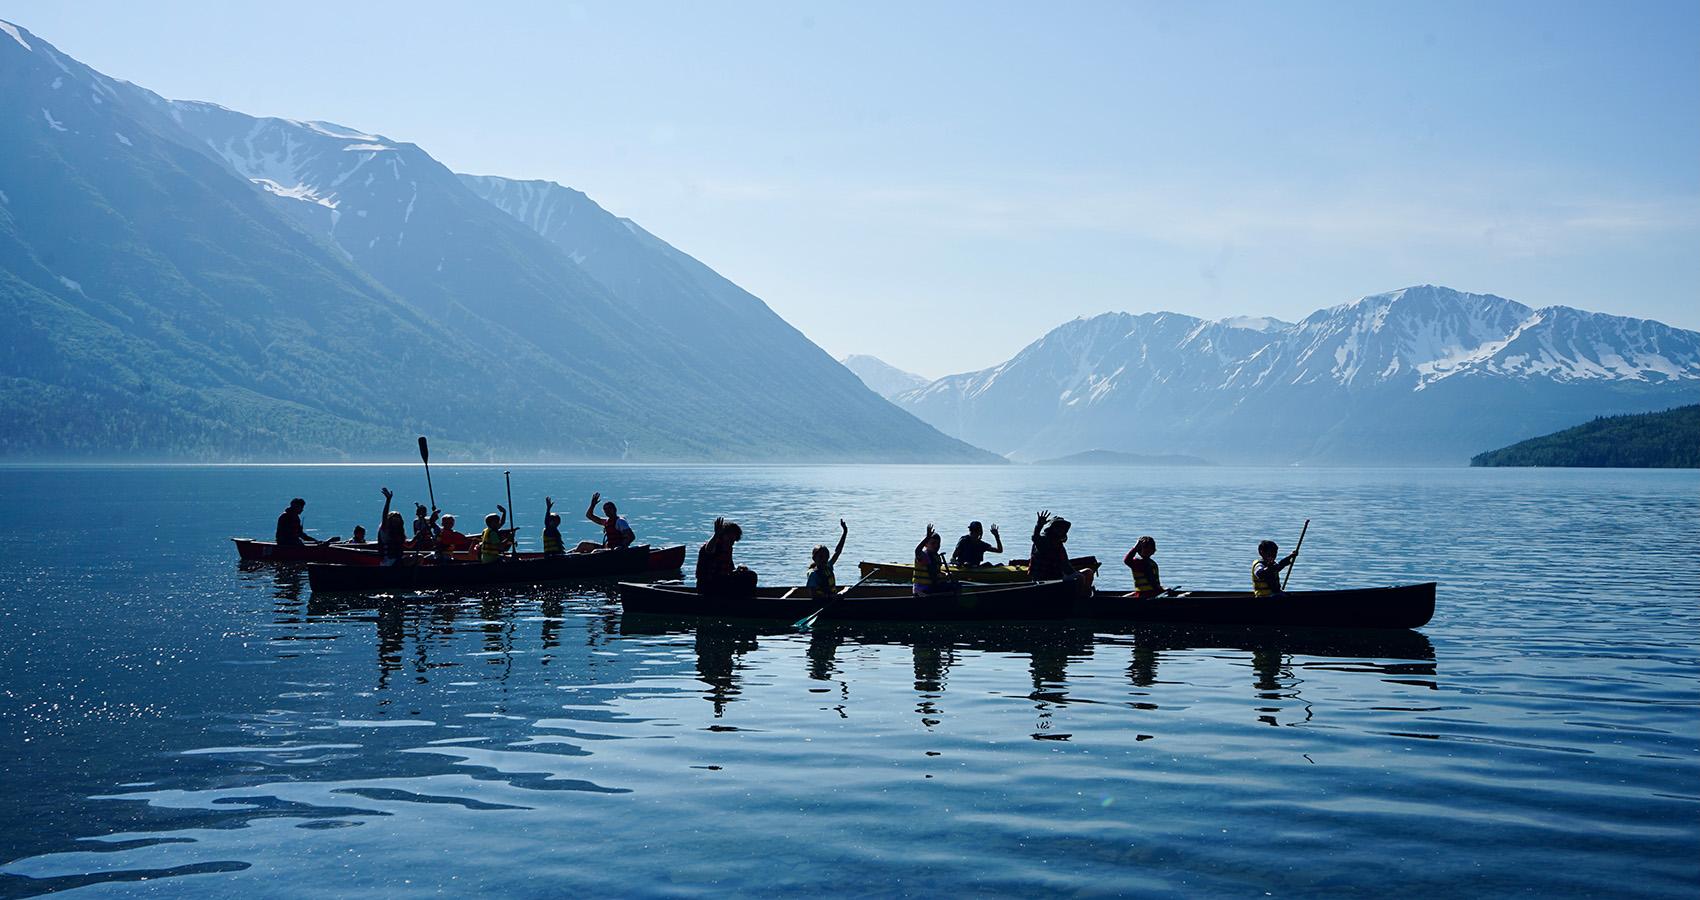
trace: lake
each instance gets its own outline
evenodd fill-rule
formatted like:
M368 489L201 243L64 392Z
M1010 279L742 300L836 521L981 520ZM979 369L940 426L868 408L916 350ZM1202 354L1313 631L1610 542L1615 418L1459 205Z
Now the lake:
M745 525L737 556L771 584L800 583L810 548L851 525L841 575L862 559L905 560L929 521L952 543L970 518L999 523L1012 554L1024 557L1035 511L1045 507L1074 521L1070 551L1099 555L1108 587L1132 585L1120 557L1141 533L1155 536L1166 583L1240 589L1262 537L1290 545L1311 518L1292 589L1439 581L1437 617L1420 631L1360 635L1159 628L1102 633L1072 623L978 627L819 626L810 633L727 622L625 618L606 587L533 589L352 609L315 605L300 568L238 568L230 535L267 537L290 496L307 497L306 526L320 537L375 525L387 484L407 513L427 492L419 467L0 468L0 682L0 896L79 888L189 896L350 894L693 895L733 893L1210 895L1565 894L1695 897L1700 877L1700 473L1672 471L952 467L525 467L512 470L518 526L535 545L545 493L560 500L568 543L596 534L579 516L593 489L618 502L644 541L698 544L716 514ZM469 530L505 496L501 468L444 465L433 468L437 500Z

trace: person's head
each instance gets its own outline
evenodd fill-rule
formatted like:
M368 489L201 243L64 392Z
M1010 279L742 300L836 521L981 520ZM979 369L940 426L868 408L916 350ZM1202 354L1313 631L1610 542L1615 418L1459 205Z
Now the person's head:
M812 564L814 568L823 569L830 563L831 552L825 545L816 545L812 551Z
M1153 537L1146 535L1139 538L1134 547L1135 552L1143 556L1149 556L1155 553L1156 549L1156 543Z
M364 542L366 537L366 531L363 526L357 525L353 527L352 540L355 542Z
M502 521L501 515L497 513L489 513L484 519L487 527L496 528L500 526Z
M927 537L924 541L924 545L930 550L936 553L940 549L942 542L941 536L936 531Z
M558 527L561 521L560 515L552 512L546 515L545 520L546 527Z
M731 542L736 542L741 539L742 535L741 527L737 523L729 521L725 523L723 533L725 539Z
M1271 540L1261 540L1258 546L1258 551L1261 558L1265 560L1272 561L1275 559L1279 549L1277 543Z
M1045 534L1059 542L1066 542L1071 524L1068 520L1059 517L1052 519L1046 527Z
M968 533L973 537L977 539L981 537L983 530L982 523L978 521L971 521L968 526Z
M428 518L428 510L426 506L416 502L416 518L423 519Z
M447 529L453 529L456 521L455 515L444 515L441 520L443 527Z
M602 507L605 517L610 518L617 516L617 508L615 503L611 501L605 501Z
M289 510L298 513L304 509L306 502L303 498L296 497L291 500L288 507Z
M391 510L385 522L386 526L400 528L404 528L404 517L399 511Z

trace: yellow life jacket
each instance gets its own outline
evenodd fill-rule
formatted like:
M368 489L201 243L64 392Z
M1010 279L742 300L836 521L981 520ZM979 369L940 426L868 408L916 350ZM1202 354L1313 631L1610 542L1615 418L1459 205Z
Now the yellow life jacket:
M487 526L482 532L479 545L480 561L485 563L494 562L500 559L504 549L502 535L498 529Z
M543 553L548 554L564 554L565 550L562 538L558 530L554 529L546 529L543 534Z
M1259 597L1269 597L1281 592L1279 572L1272 563L1265 566L1264 561L1260 559L1253 563L1251 572L1254 596ZM1260 580L1259 573L1260 566L1267 572L1271 581Z
M937 564L929 566L923 553L917 553L914 560L912 582L914 586L930 589L936 581Z
M1136 565L1130 565L1134 581L1136 593L1157 593L1160 581L1158 577L1158 567L1155 561L1139 557L1135 557L1142 564Z

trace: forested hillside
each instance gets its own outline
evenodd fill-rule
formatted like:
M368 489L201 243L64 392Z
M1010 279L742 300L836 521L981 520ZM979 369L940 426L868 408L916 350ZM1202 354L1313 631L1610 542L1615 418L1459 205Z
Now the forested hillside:
M1471 460L1473 466L1528 467L1700 468L1700 404L1660 412L1597 418L1590 422L1552 434L1523 441L1504 448L1479 454Z

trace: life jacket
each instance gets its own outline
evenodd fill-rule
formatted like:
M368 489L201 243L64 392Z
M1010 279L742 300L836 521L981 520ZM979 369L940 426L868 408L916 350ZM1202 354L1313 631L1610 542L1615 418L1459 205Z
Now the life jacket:
M703 579L732 574L734 570L732 548L730 542L712 539L699 548L697 566L697 576L700 583Z
M610 548L623 548L631 545L635 540L635 534L623 517L614 516L607 519L603 527L605 539L604 546Z
M488 563L498 561L503 553L503 540L500 530L487 526L482 532L479 545L480 562Z
M1132 572L1136 593L1142 596L1154 595L1159 592L1160 581L1158 575L1158 566L1154 560L1149 560L1137 555L1132 555L1125 561Z
M470 545L470 538L454 529L444 528L438 533L437 540L439 545L448 550L455 551L464 549Z
M557 528L551 526L544 529L542 541L544 555L565 555L565 550L563 540Z
M1268 597L1282 592L1279 571L1275 563L1265 563L1261 558L1252 565L1252 577L1254 597Z
M815 567L810 573L813 579L811 590L812 595L817 598L830 596L836 593L836 582L834 570L830 565Z
M417 550L428 550L434 548L436 526L427 519L415 519L413 525L413 548Z
M938 555L928 550L922 550L915 554L912 579L913 586L919 591L930 590L940 579L940 568Z
M1069 577L1075 573L1070 565L1065 546L1052 538L1047 538L1035 543L1029 564L1030 576L1036 580L1064 579Z

